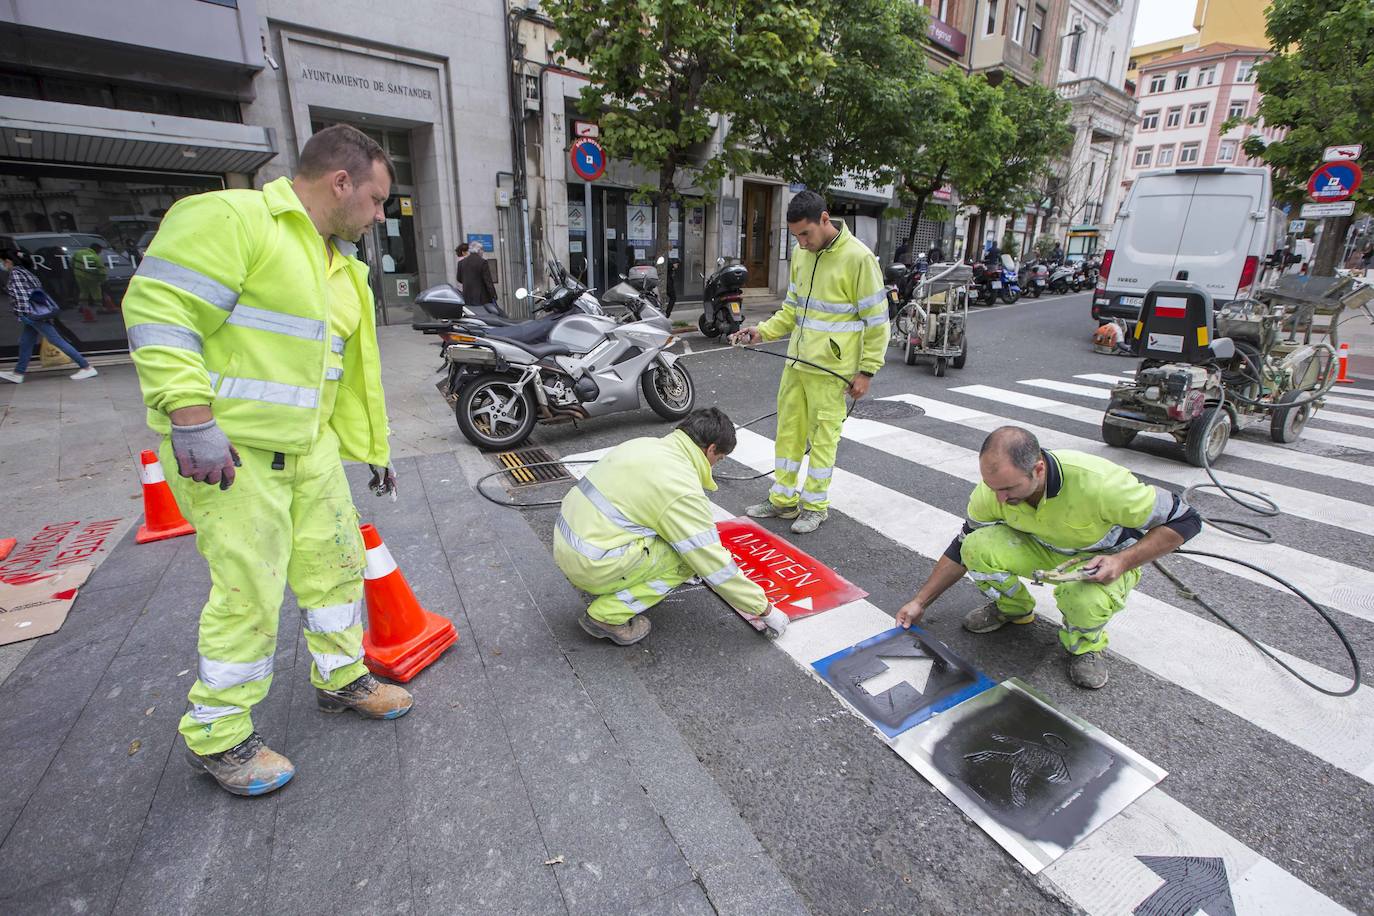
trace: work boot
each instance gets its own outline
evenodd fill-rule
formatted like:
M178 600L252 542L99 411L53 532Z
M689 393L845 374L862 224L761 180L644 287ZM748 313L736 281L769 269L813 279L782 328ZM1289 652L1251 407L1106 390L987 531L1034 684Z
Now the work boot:
M762 503L750 506L746 510L746 515L753 518L767 518L796 519L800 511L798 506L784 507L775 506L770 500Z
M196 769L209 773L227 792L242 796L256 796L270 793L284 786L294 776L295 768L287 758L267 747L259 734L254 731L248 738L233 747L218 753L199 755L187 748L187 761Z
M1034 621L1034 611L1020 617L1009 617L1001 613L995 601L989 603L967 614L963 622L963 627L968 631L979 634L994 632L1008 623L1021 624L1028 624Z
M828 510L819 510L803 509L790 528L794 534L808 534L817 530L823 521L828 518Z
M1108 667L1100 651L1092 651L1077 655L1070 655L1068 662L1068 677L1077 686L1088 689L1101 689L1108 681Z
M337 690L316 689L317 704L323 711L335 713L351 709L366 718L379 719L394 719L406 714L413 706L413 697L404 688L378 680L370 674L364 674L347 685Z
M597 620L584 613L578 621L583 630L593 637L610 640L619 646L630 646L642 640L650 633L651 621L642 614L636 615L624 624L614 625Z

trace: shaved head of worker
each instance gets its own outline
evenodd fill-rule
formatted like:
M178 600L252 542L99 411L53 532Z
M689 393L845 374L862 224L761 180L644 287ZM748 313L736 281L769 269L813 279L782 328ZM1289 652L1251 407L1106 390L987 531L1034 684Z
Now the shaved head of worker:
M1094 690L1108 683L1106 626L1139 581L1142 566L1178 548L1201 529L1201 518L1179 495L1141 482L1126 469L1099 457L1069 450L1044 450L1029 429L1006 425L987 435L978 456L981 481L970 496L965 523L914 598L901 608L896 621L905 628L920 621L931 604L965 576L989 601L964 615L963 627L973 633L990 633L1010 624L1031 624L1035 617L1036 600L1022 579L1053 584L1055 602L1063 618L1058 639L1066 654L1068 677L1074 685Z
M151 427L164 437L160 461L178 471L166 476L210 569L212 589L200 615L198 672L180 728L189 761L230 793L255 797L278 789L296 774L292 762L269 747L254 728L252 709L265 698L272 680L281 604L288 584L300 607L318 708L326 712L353 711L368 719L396 718L412 708L408 691L375 679L363 663L361 613L365 554L342 458L371 464L373 492L395 496L371 289L354 240L380 219L396 172L379 144L353 127L338 124L313 134L300 153L298 175L269 182L259 191L236 189L189 196L176 203L162 220L122 304L129 339Z

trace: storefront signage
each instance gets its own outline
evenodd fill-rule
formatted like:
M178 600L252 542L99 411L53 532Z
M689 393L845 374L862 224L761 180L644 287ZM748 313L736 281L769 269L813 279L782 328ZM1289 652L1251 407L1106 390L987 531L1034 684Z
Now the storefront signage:
M586 181L595 181L603 176L606 168L606 158L603 149L595 139L583 137L575 140L570 150L570 158L572 169L576 175Z
M401 216L413 216L413 205L412 198L408 197L402 197L399 199Z
M939 201L948 201L952 200L953 194L953 188L951 184L946 184L932 193L932 199Z
M431 89L406 85L359 75L319 69L302 66L300 78L305 80L366 90L383 95L395 95L433 100L434 95Z
M763 589L769 601L792 619L818 614L867 595L865 591L841 577L827 566L756 523L743 517L716 523L722 543L730 551L741 571Z
M927 33L929 39L936 44L950 51L957 56L963 55L967 46L967 38L964 33L939 20L932 18L929 22Z

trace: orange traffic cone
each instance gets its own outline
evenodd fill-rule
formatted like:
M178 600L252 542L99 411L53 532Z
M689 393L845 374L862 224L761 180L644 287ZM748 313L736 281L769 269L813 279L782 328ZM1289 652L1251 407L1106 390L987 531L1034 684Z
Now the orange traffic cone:
M1338 356L1338 374L1337 383L1354 384L1354 380L1347 377L1349 347L1348 343L1343 342L1339 345Z
M419 603L374 526L365 524L360 527L366 552L365 590L368 624L363 640L366 667L373 673L396 681L407 682L436 659L459 638L451 621L425 610Z
M0 560L5 559L12 551L17 544L17 539L13 538L8 538L4 539L0 539Z
M144 493L145 522L136 532L136 543L146 543L195 533L195 529L182 515L167 482L156 453L150 449L141 452L140 474Z

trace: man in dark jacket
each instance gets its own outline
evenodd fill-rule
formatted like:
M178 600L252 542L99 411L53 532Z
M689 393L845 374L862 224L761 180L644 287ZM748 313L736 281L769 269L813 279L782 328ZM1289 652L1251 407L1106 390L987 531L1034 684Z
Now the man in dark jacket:
M457 267L457 277L462 289L464 300L471 305L483 305L497 301L497 295L489 264L483 256L483 245L479 242L471 242L468 255L460 260Z

